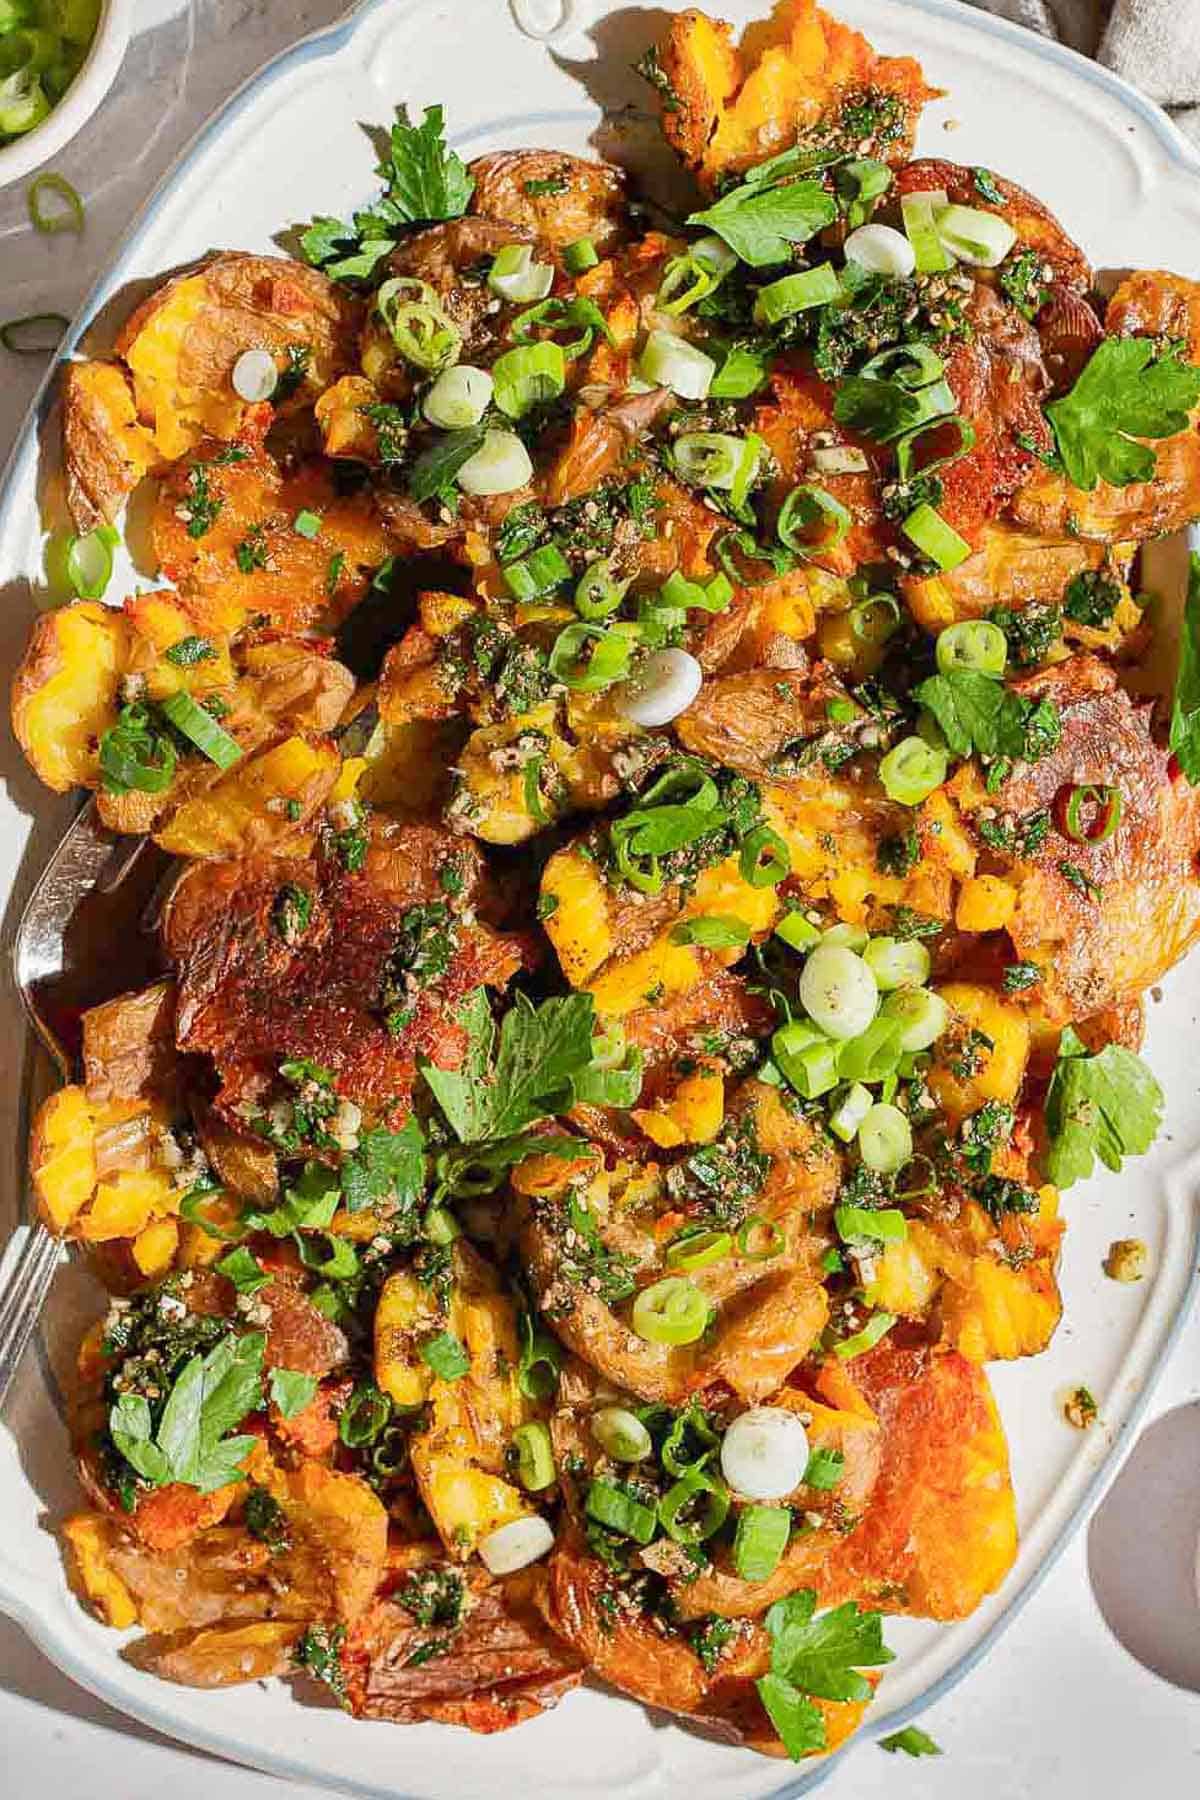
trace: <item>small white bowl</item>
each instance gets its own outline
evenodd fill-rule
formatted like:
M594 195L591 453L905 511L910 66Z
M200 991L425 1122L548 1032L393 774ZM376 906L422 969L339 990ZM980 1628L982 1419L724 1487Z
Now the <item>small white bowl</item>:
M96 31L84 63L67 91L39 125L0 148L0 188L21 178L54 156L81 128L95 112L111 87L123 58L130 32L134 0L103 0Z

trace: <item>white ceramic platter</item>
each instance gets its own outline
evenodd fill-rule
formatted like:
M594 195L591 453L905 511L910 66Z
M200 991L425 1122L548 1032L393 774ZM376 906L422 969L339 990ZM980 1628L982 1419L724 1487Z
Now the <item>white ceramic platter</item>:
M661 25L662 13L568 0L513 0L516 11L550 29L540 42L520 32L504 0L371 0L340 26L293 48L250 81L200 135L134 223L68 340L100 348L148 281L214 247L270 250L281 228L316 212L346 214L374 191L373 158L362 126L387 122L394 104L445 103L452 140L464 155L527 144L624 155L633 162L653 138L643 117L646 93L629 69ZM77 1502L55 1379L97 1297L72 1266L63 1270L46 1326L10 1400L0 1441L0 1599L59 1666L99 1696L163 1732L270 1771L362 1795L464 1800L621 1793L632 1800L687 1791L740 1800L801 1793L821 1778L823 1766L796 1769L708 1742L600 1690L579 1690L546 1718L488 1740L445 1727L353 1723L331 1707L299 1702L282 1682L209 1694L163 1684L122 1661L116 1636L93 1623L68 1591L50 1523ZM1031 1590L1115 1467L1192 1293L1197 1258L1200 1103L1189 1053L1200 987L1200 961L1170 978L1152 1011L1147 1053L1168 1094L1167 1126L1154 1153L1125 1173L1070 1190L1062 1274L1066 1319L1045 1356L992 1372L1009 1435L1023 1537L1019 1560L1003 1590L955 1627L890 1622L887 1636L897 1650L865 1729L874 1736L915 1715L977 1660ZM1103 69L949 0L841 0L835 9L887 51L914 53L946 97L928 109L921 149L997 169L1034 189L1065 221L1099 267L1162 266L1200 277L1200 161L1161 113ZM48 384L19 440L0 495L0 656L11 671L42 589L42 504L54 499L54 382ZM6 932L70 810L40 792L10 743L0 754L9 781L0 802L0 894L7 896ZM12 991L0 995L0 1043L8 1052L11 1078L0 1085L0 1229L14 1228L22 1213L24 1132L33 1070ZM1099 1265L1110 1240L1140 1235L1151 1245L1151 1278L1132 1289L1105 1280ZM1101 1427L1081 1436L1061 1421L1061 1392L1083 1380L1100 1400ZM1178 582L1181 558L1165 547L1150 574L1164 589ZM748 0L724 0L718 10L744 24L759 9Z

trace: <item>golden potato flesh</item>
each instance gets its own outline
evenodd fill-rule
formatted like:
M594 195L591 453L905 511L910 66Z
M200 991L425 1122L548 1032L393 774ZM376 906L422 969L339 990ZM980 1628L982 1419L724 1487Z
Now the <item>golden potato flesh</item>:
M87 362L68 364L63 375L62 403L64 472L68 510L79 533L113 521L129 493L160 458L153 437L138 421L133 395L125 372L114 364Z
M12 683L12 719L14 732L33 769L48 786L61 793L79 785L94 787L99 780L98 741L116 717L120 680L128 658L131 634L124 615L97 602L81 601L39 618Z

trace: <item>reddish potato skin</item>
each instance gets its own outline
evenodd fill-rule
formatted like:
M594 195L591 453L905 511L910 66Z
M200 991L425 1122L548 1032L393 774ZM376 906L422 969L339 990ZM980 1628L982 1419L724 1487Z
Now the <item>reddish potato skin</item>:
M1017 234L1018 245L1035 250L1052 266L1057 281L1084 296L1093 288L1093 272L1085 256L1043 202L1013 181L986 170L990 182L1004 198L1000 205L979 189L974 168L939 158L917 158L896 172L895 188L898 195L943 190L952 204L995 213L1004 218Z
M624 173L614 167L552 151L527 150L497 153L477 159L470 167L476 182L472 211L516 226L559 250L581 238L590 238L600 256L606 256L623 238L626 226ZM554 184L554 192L540 193L535 190L540 183Z

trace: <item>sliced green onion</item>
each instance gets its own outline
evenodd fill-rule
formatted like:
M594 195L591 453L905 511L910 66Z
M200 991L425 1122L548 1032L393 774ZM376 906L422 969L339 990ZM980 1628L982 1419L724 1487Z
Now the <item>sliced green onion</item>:
M772 1057L789 1084L804 1098L813 1099L832 1089L838 1083L837 1046L807 1021L794 1020L778 1028L773 1035L771 1043Z
M902 522L901 529L914 545L944 572L951 572L972 554L972 548L942 517L933 506L923 502Z
M84 204L78 192L66 178L54 172L45 172L35 177L27 191L27 205L30 219L35 229L42 234L55 234L63 232L82 233L85 222ZM43 209L42 197L52 195L61 203L48 211ZM0 129L13 129L4 126L0 120Z
M756 1583L765 1582L775 1572L787 1547L791 1531L791 1514L789 1508L778 1506L753 1505L743 1508L739 1514L733 1547L733 1561L736 1573L743 1580Z
M521 439L513 433L502 430L488 430L482 444L457 470L457 482L462 491L474 496L486 496L514 492L524 487L530 481L533 471L532 461Z
M716 367L713 358L681 338L662 330L653 330L649 335L638 363L638 374L653 386L666 386L681 399L702 400L707 397Z
M617 1461L634 1463L645 1459L652 1451L653 1443L650 1433L634 1413L623 1407L610 1406L602 1408L592 1415L590 1423L592 1432L604 1452Z
M538 825L550 823L550 816L543 805L541 791L541 776L546 760L545 755L537 755L530 758L525 764L523 770L523 795L525 810Z
M50 115L51 103L41 83L34 75L31 65L27 64L18 74L6 81L0 81L0 142L23 134L32 130ZM66 225L54 224L44 228L49 230L78 229L72 224Z
M683 610L700 609L713 614L726 610L733 597L733 585L723 572L716 573L704 584L688 580L677 570L671 573L659 591L658 599L666 608Z
M414 367L430 373L440 371L457 360L462 344L461 335L454 323L442 310L432 289L425 283L398 276L384 283L375 297L375 310L383 321L397 350ZM419 300L404 297L414 288L423 292Z
M505 566L503 570L504 579L513 597L519 601L528 602L555 590L571 577L571 567L556 544L552 543L539 547L523 559Z
M852 525L852 516L846 507L825 489L809 484L801 484L792 489L784 501L777 523L777 534L781 542L795 554L804 557L825 555L844 539Z
M654 1537L658 1522L655 1510L641 1502L616 1483L597 1477L590 1484L585 1502L585 1510L588 1516L611 1531L645 1545Z
M324 1232L302 1233L298 1231L293 1234L300 1260L305 1268L334 1281L352 1279L359 1271L358 1257L353 1245L343 1238ZM326 1248L325 1255L321 1254L322 1240Z
M792 949L805 953L821 940L821 930L793 907L774 926L774 934Z
M65 561L66 572L75 593L82 598L96 600L102 597L111 578L113 565L113 549L120 541L119 534L112 526L102 525L84 535L71 537L68 543Z
M444 1206L432 1205L426 1211L423 1221L423 1232L428 1241L440 1247L447 1246L462 1235L461 1227L453 1212Z
M619 581L613 578L610 561L602 558L590 564L584 572L575 589L574 600L577 611L583 619L590 621L603 619L618 609L630 584L631 578Z
M1007 659L1007 639L998 625L985 620L972 619L958 622L943 629L938 636L935 648L938 669L943 673L966 671L998 676L1004 672Z
M927 1050L945 1030L950 1018L950 1008L941 996L925 988L906 988L889 995L882 1005L883 1016L900 1027L899 1047L902 1054Z
M835 1228L843 1241L850 1244L870 1242L879 1243L902 1241L907 1237L907 1221L903 1212L895 1208L871 1208L848 1204L835 1206L834 1217Z
M554 271L552 265L536 263L533 259L533 248L526 244L514 244L504 247L497 253L488 276L488 286L503 300L516 304L540 301L550 293L554 278Z
M339 1438L349 1448L362 1448L375 1442L390 1421L392 1410L390 1398L372 1384L355 1389L341 1412L338 1423Z
M702 915L680 921L670 932L670 942L678 944L695 944L703 948L717 949L746 946L751 935L750 927L741 919L733 915Z
M837 1107L830 1115L829 1124L830 1130L844 1143L852 1142L864 1117L874 1103L873 1097L868 1088L859 1082L855 1082L844 1095Z
M1102 843L1111 838L1119 827L1123 812L1123 795L1120 787L1089 784L1077 784L1071 788L1061 809L1063 835L1076 843ZM1097 809L1089 820L1087 813L1092 808Z
M320 533L322 522L320 515L310 509L303 509L294 516L292 528L296 534L310 541L315 539Z
M728 491L734 487L745 459L747 440L735 435L698 431L684 434L676 439L672 449L672 460L681 478L690 485ZM757 465L758 457L756 453L753 460Z
M493 377L489 371L470 365L460 364L442 371L425 395L422 404L423 415L432 424L446 430L464 429L478 424L487 410L493 396Z
M975 266L994 268L1005 259L1017 239L1016 230L1000 215L990 211L957 205L951 205L935 213L936 229L942 245L959 261Z
M805 1011L823 1033L839 1041L852 1039L864 1032L874 1018L879 1006L878 988L873 974L861 956L843 945L822 943L809 956L799 979L798 994Z
M631 662L635 641L632 631L618 626L605 627L580 621L567 626L559 633L550 651L548 666L553 677L575 692L598 692L621 680L627 673Z
M841 1360L849 1360L872 1349L890 1330L896 1321L894 1315L880 1311L872 1314L861 1331L832 1345L833 1354Z
M598 265L600 259L591 238L584 236L565 246L562 251L562 258L564 267L568 273L577 276Z
M684 254L670 259L665 266L662 280L655 301L655 309L677 317L712 293L738 261L737 257L718 236L699 238Z
M181 690L159 702L161 711L174 727L185 737L210 761L224 772L242 759L244 753L239 743L217 722L215 718L186 691Z
M716 1533L724 1522L730 1510L731 1498L728 1488L718 1477L699 1467L692 1467L669 1489L659 1502L658 1517L665 1531L677 1543L687 1546L696 1546ZM690 1516L696 1503L702 1496L704 1501L698 1517Z
M974 426L962 414L952 413L919 423L894 440L898 479L904 483L920 475L928 476L959 459L974 446L976 439ZM923 438L935 436L940 442L951 427L957 433L957 440L953 448L917 463L917 448Z
M945 375L945 360L931 346L918 342L894 346L875 354L861 367L860 374L871 379L892 381L912 393L936 384Z
M782 1228L775 1222L760 1214L755 1214L744 1221L737 1234L736 1245L739 1254L752 1262L774 1260L786 1247L786 1237ZM763 1242L756 1241L761 1237Z
M705 1267L727 1256L732 1249L733 1239L731 1233L706 1230L695 1230L673 1241L667 1248L665 1258L667 1265L687 1272Z
M881 593L868 595L850 608L850 623L852 632L861 642L877 645L887 642L901 626L901 613L899 604L893 595Z
M684 1345L697 1341L707 1328L710 1312L709 1301L702 1291L682 1277L668 1277L639 1292L633 1304L632 1321L634 1331L647 1342L671 1345Z
M901 1055L900 1038L903 1024L882 1012L865 1031L841 1046L838 1058L838 1072L843 1079L871 1084L880 1082L897 1069Z
M541 1421L531 1421L520 1426L513 1432L512 1443L516 1453L518 1478L527 1492L539 1492L552 1485L556 1477L556 1472L549 1430Z
M733 347L727 352L710 385L709 397L715 399L746 399L756 394L766 381L768 373L767 361L763 354L741 347Z
M753 889L778 886L791 872L790 852L784 839L768 825L760 825L748 834L743 842L739 857L739 874Z
M874 975L880 990L886 992L909 986L921 987L929 979L931 960L928 949L919 940L901 940L891 936L880 936L871 940L864 952L864 959Z
M63 315L54 313L38 313L9 320L0 324L0 344L11 353L21 355L46 355L56 350L71 322Z
M890 799L909 806L916 806L943 784L947 771L947 759L945 753L928 744L920 737L913 735L902 739L882 759L879 766L879 777L885 792Z
M805 310L839 301L842 291L837 275L831 264L823 264L813 268L782 277L759 290L754 307L754 318L757 323L774 325Z
M845 921L830 926L820 933L821 941L827 945L842 946L860 954L865 950L870 940L870 934L865 926Z
M181 1220L202 1230L209 1236L220 1241L237 1242L245 1236L245 1228L228 1229L211 1220L203 1209L212 1201L220 1197L223 1191L220 1187L206 1187L201 1189L195 1188L182 1197L177 1214Z
M920 273L931 273L949 270L953 262L940 237L935 217L935 201L945 197L927 192L905 194L901 200L901 213L905 232L913 248L916 270Z
M846 259L871 273L903 281L913 274L916 261L914 248L908 238L892 227L878 223L865 223L849 233L844 245Z
M501 411L514 420L522 418L535 407L550 403L563 392L566 384L565 361L562 347L550 339L533 344L522 345L501 355L491 367L495 402Z

